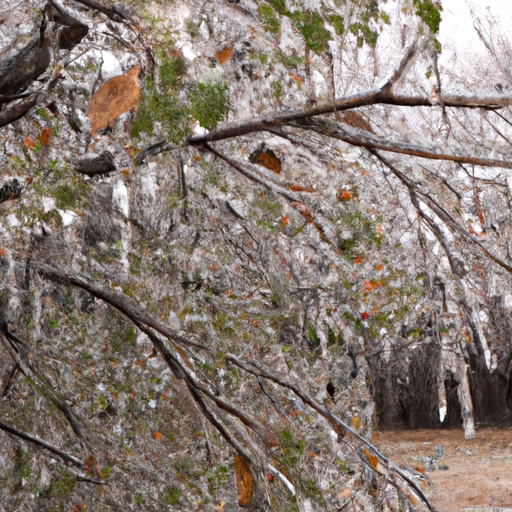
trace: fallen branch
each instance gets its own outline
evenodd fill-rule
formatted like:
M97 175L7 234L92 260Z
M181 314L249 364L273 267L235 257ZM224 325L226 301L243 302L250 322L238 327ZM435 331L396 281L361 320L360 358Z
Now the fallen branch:
M46 449L54 454L58 456L65 461L73 464L78 467L82 468L85 464L83 462L71 455L48 443L40 439L25 433L5 424L0 421L0 429L5 431L15 436L25 440Z
M17 365L19 369L37 391L55 406L63 414L73 431L80 441L85 451L88 452L88 450L82 430L76 419L74 414L62 398L57 395L50 380L37 365L35 354L35 350L27 343L19 338L8 330L6 322L0 323L0 337ZM31 374L35 376L39 381L39 385L35 381Z
M0 113L0 127L5 126L21 118L27 114L31 109L42 101L47 96L42 93L37 92L32 94L25 99L13 105L8 107Z
M76 2L86 6L104 13L108 17L114 21L119 22L132 21L132 19L125 10L120 8L115 5L110 6L106 6L101 3L94 0L73 0Z

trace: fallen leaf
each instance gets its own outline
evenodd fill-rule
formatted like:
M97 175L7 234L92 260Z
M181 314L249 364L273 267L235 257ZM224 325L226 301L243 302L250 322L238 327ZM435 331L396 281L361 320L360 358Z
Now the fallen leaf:
M277 174L281 173L281 162L280 160L272 149L267 149L263 151L257 151L252 154L249 160L252 163L260 165L268 169Z
M343 116L341 121L353 127L367 131L373 133L371 126L365 117L361 114L357 112L346 112Z
M296 81L299 85L303 83L303 79L302 79L293 73L289 72L289 76Z
M346 488L336 494L336 499L348 498L351 494L351 490L348 488Z
M285 227L289 224L289 220L288 217L284 216L282 216L279 221L279 225L282 230Z
M347 201L351 199L352 197L352 196L351 192L345 189L343 190L338 192L337 196L336 196L339 201Z
M304 192L313 193L314 190L312 188L306 187L300 185L294 184L287 184L286 187L287 188L290 190L297 192Z
M376 456L372 455L367 449L361 449L362 452L366 457L368 461L368 462L372 468L376 469L377 463L378 465L378 460Z
M23 138L23 143L27 149L32 149L35 145L35 144L30 138L26 137Z
M232 48L228 47L226 47L221 50L217 52L216 52L215 56L218 61L222 65L229 59L232 53Z
M368 319L369 315L367 312L362 312L361 315L360 314L362 320L365 321Z
M378 281L374 280L364 280L363 283L363 293L367 293L378 288L382 285L384 281L382 280Z
M125 112L136 108L139 103L140 97L140 84L138 76L140 71L140 66L131 67L125 74L110 79L94 93L87 114L91 122L91 136L100 129L105 128L119 116Z
M361 424L361 422L360 418L356 416L352 416L351 419L352 426L357 429L360 428Z
M49 140L52 133L52 131L50 128L46 127L45 127L42 132L39 138L39 141L40 145L44 145L49 143Z

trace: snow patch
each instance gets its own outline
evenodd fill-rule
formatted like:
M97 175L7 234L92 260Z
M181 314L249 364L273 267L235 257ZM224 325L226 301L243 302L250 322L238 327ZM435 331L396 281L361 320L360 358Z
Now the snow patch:
M48 197L43 197L42 200L43 212L46 213L56 208L56 202L54 198Z
M102 61L101 72L101 76L103 80L107 80L116 76L123 74L123 72L119 61L112 53L108 52L102 52L101 55Z
M199 53L196 53L193 48L191 44L186 44L181 47L182 54L187 60L194 61L199 55Z
M181 328L181 323L175 312L171 310L168 316L168 320L169 324L173 329L180 330Z
M77 214L72 211L68 210L63 210L57 209L57 210L61 217L62 221L64 227L70 226L75 220L77 216Z
M7 227L14 228L12 227L17 227L21 224L19 220L17 218L15 214L11 214L6 217L6 223Z
M115 183L113 187L113 201L116 206L121 210L125 217L129 218L129 205L128 190L123 180L119 178Z

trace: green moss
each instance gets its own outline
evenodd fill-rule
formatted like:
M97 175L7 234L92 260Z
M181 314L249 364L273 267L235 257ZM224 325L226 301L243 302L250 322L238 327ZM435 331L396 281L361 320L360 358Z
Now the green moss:
M81 196L80 191L76 188L68 184L64 184L57 187L53 190L53 196L56 201L56 207L60 209L64 209L73 208L77 207Z
M207 482L208 480L208 489L211 494L214 494L218 489L222 487L227 483L229 476L228 469L226 466L222 465L217 462L214 467L206 472Z
M416 15L422 19L422 20L429 28L434 34L438 32L441 20L441 16L440 12L442 9L441 3L434 3L430 0L414 0L413 2L416 8Z
M280 28L280 24L279 20L275 15L274 10L270 7L266 5L260 5L258 8L258 15L260 18L266 31L275 34L279 33Z
M69 472L64 470L60 476L61 477L52 477L49 487L42 493L42 497L56 497L61 498L70 495L73 491L75 486L76 478Z
M187 95L190 105L190 112L193 118L197 119L201 127L211 130L221 121L226 118L229 110L229 105L228 86L224 84L204 83L200 82L191 87Z
M179 489L175 486L172 486L167 488L164 495L164 498L167 504L171 505L175 505L179 503L179 499L180 495Z
M301 11L296 11L289 13L289 17L304 37L307 46L316 53L320 53L326 49L328 41L332 40L331 34L324 26L324 20L318 13L311 11L299 12Z
M145 500L142 494L140 493L136 493L133 497L133 501L136 506L141 507L145 504Z
M320 341L316 331L312 324L308 321L306 324L308 335L312 344L316 347L320 345Z
M298 480L300 489L305 496L310 498L318 503L323 504L325 501L321 490L317 483L312 477L302 476Z
M130 272L131 273L129 274L138 276L141 274L142 266L142 257L138 255L133 253L129 253L128 256L128 260L130 267L129 266Z
M298 55L292 55L286 56L279 52L277 55L278 55L279 59L283 64L286 68L297 68L301 65L304 64L304 59Z
M151 136L155 122L159 122L171 142L179 143L190 130L190 121L186 107L178 98L178 90L181 86L187 70L184 60L180 57L166 56L160 59L158 70L161 89L151 77L146 80L145 87L137 113L131 128L131 137L138 138L142 132Z
M178 97L170 93L164 94L159 91L151 80L146 81L146 92L143 96L135 119L131 128L131 137L138 138L142 132L151 136L155 122L159 122L162 128L167 134L168 140L175 143L179 143L190 132L190 122L186 108L178 98Z
M35 110L36 115L37 115L43 119L47 120L50 116L48 115L48 111L43 107L42 107Z
M287 12L286 7L286 1L284 0L267 0L270 5L280 14L284 14Z
M365 42L371 47L375 47L378 37L378 33L372 30L368 24L364 23L357 22L350 25L349 29L351 33L357 36L357 46L362 47Z
M159 69L159 74L162 88L165 90L174 89L181 84L182 80L186 75L187 71L185 62L182 58L174 57L164 57L161 61Z
M281 98L283 86L281 81L273 81L271 85L271 92L272 90L271 96L274 98L279 100Z
M17 453L16 461L16 465L19 472L19 476L24 479L28 479L32 474L32 470L30 466L30 458L27 453L20 449Z
M40 215L40 220L44 222L50 229L56 229L62 227L62 218L56 209L54 209Z
M262 65L266 65L268 62L268 56L265 54L259 54L258 57Z
M50 329L54 330L58 328L59 327L59 323L57 319L53 318L52 318L48 320L48 324L50 328Z
M343 35L345 30L344 21L342 17L338 15L334 14L327 16L327 19L336 31L337 35L341 36Z

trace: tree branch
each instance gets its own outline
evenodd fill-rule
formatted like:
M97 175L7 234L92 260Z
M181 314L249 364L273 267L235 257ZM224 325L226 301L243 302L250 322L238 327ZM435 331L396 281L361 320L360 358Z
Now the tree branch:
M253 361L244 361L231 354L227 354L226 359L243 370L258 377L263 377L291 390L305 403L311 407L330 422L338 425L345 431L372 450L378 458L386 464L388 468L396 473L413 488L430 511L436 512L423 492L412 479L395 464L379 452L375 446L358 434L351 428L331 413L328 409L321 405L298 387L294 384L276 375L261 367Z
M74 465L81 468L85 465L83 462L71 455L48 443L38 438L32 436L16 429L1 422L0 423L0 429L5 431L15 436L25 440L48 450L54 454L58 456L66 462L72 463Z
M259 172L255 164L244 163L238 162L224 155L208 144L204 144L203 148L218 157L243 175L247 178L259 184L263 185L286 198L288 200L292 202L301 202L300 198L295 194L264 176Z
M376 151L368 150L383 163L411 190L416 194L422 197L425 202L438 217L453 231L458 233L479 247L485 255L508 272L512 274L512 265L510 265L488 251L484 245L456 222L451 215L428 194L420 190L416 185L411 183L394 165Z
M255 119L220 125L206 134L189 137L186 141L189 145L197 146L209 142L224 140L234 137L262 131L268 131L293 122L339 111L354 109L360 107L379 104L386 104L398 106L419 107L433 107L431 98L427 96L413 96L397 95L385 92L381 88L363 92L337 100L328 104L307 109L299 109L286 114L281 113ZM440 94L439 98L445 107L478 108L494 109L512 105L512 97L496 96L471 96Z
M343 141L355 146L362 147L369 149L378 149L395 153L403 154L425 158L432 160L443 160L489 167L499 167L512 169L512 161L507 161L444 153L440 148L433 147L431 148L414 144L394 141L348 125L335 122L326 118L316 118L318 119L309 120L308 124L294 124L293 126L303 129L312 130L323 135Z

